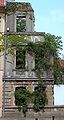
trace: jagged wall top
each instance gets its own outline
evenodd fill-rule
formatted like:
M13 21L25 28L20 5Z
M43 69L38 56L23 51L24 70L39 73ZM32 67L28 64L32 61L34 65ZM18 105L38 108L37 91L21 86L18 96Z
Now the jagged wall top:
M13 11L19 11L17 10L22 11L34 11L32 8L30 3L22 2L7 2L6 6L7 10L8 11L12 12Z
M9 12L21 11L28 12L26 11L30 11L34 12L34 11L30 3L29 2L25 3L27 2L6 2L6 11ZM5 12L5 6L1 6L3 7L0 7L0 13L3 12L1 13Z

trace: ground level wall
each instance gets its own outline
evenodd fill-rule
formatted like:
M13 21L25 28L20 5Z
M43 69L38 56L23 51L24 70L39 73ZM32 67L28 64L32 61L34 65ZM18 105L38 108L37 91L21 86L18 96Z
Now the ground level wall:
M15 104L15 99L14 94L16 87L20 87L24 86L28 88L26 89L29 89L31 91L37 86L35 82L15 82L17 81L13 82L8 82L10 81L6 82L5 83L5 106L9 106L9 107L13 106L14 108ZM54 86L50 85L47 85L46 91L48 100L48 105L46 106L53 106L53 92L52 87ZM22 81L22 80L21 79L21 81Z
M40 114L33 113L29 112L31 113L27 113L26 119L24 116L23 118L23 114L18 112L16 113L10 113L8 114L9 113L5 114L4 118L2 118L4 117L0 118L0 120L36 120L37 117L38 120L61 120L59 119L64 120L64 111L52 111L54 112L49 111L51 112L38 113ZM54 115L54 119L53 118Z

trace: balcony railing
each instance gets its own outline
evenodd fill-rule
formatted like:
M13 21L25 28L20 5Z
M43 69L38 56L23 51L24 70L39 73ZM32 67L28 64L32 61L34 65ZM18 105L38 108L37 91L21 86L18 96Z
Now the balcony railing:
M21 82L25 81L25 82L29 81L30 83L30 81L34 82L32 81L37 82L39 80L39 77L35 74L35 71L31 71L23 69L13 69L11 73L8 72L6 76L4 77L3 75L3 81L8 81L6 82L15 81L19 82L23 81ZM54 78L52 74L49 74L49 77L48 74L47 75L45 71L42 77L41 75L41 77L40 80L41 79L47 83L45 84L54 84Z
M13 76L20 77L28 78L29 77L33 78L37 76L36 75L34 71L30 71L23 69L13 69Z
M16 77L29 78L37 78L37 75L34 70L30 70L22 69L13 69L10 75L10 71L8 71L7 77L12 77L10 76ZM41 77L46 78L53 78L54 77L52 72L51 71L49 72L43 71L42 75L41 76Z

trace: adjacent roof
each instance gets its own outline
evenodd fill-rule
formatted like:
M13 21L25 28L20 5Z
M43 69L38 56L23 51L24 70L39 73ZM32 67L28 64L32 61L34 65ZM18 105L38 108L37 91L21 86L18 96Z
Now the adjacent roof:
M60 63L61 67L63 67L64 69L64 60L61 60Z
M3 6L4 6L4 0L0 0L0 7Z

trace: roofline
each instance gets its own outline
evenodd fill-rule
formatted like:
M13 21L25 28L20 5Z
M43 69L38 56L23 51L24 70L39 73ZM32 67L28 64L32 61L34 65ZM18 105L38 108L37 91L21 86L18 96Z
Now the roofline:
M28 10L27 8L18 10L19 11L26 12L31 11L29 12L34 12L33 8L31 6L31 9L29 8ZM0 13L10 12L8 11L10 10L6 11L8 10L5 11L5 7L7 6L4 5L2 6L0 6ZM30 4L31 5L31 3L27 2L6 2L6 4L9 3L14 3L17 4L15 3L22 4Z
M20 9L19 11L22 10L22 11L31 11L34 12L34 9L32 8L32 6L30 2L15 2L14 0L13 2L6 2L6 4L9 3L9 4L29 4L30 5L30 8ZM31 8L31 9L30 8ZM26 9L26 10L25 9Z

